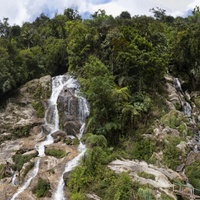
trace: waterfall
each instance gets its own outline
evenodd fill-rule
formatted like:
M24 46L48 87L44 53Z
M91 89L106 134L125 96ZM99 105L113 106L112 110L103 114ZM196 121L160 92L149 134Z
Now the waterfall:
M77 166L79 161L83 156L86 150L86 147L81 141L78 147L78 152L79 152L78 156L73 159L67 163L66 164L64 171L62 174L58 184L58 186L53 199L56 200L65 200L64 191L64 180L63 178L65 173L70 172L73 168ZM82 128L81 126L79 137L81 138L82 132L80 132L85 130L84 129L85 123L83 123Z
M64 171L62 174L60 179L58 185L57 189L54 195L53 194L53 199L56 200L65 200L64 189L64 180L63 178L65 173L70 172L73 168L77 166L79 161L83 156L86 150L86 147L80 140L83 134L85 126L85 120L86 118L89 114L89 110L88 105L86 99L82 97L78 97L79 102L78 105L79 106L78 111L78 118L80 121L82 125L81 126L78 137L80 143L78 147L78 151L79 153L77 157L76 157L72 160L67 163L66 163Z
M178 78L175 78L174 81L174 86L176 90L182 94L183 95L179 95L180 100L182 107L183 112L187 117L191 118L192 114L192 109L191 105L187 102L186 94L183 92L180 82Z
M25 190L29 185L31 181L37 174L39 169L40 159L38 159L38 160L35 164L34 169L31 171L30 176L24 183L22 187L18 189L16 193L15 193L11 199L11 200L15 200L17 196Z
M44 141L36 144L35 147L38 152L38 156L40 157L36 162L33 169L28 173L29 176L27 180L23 183L22 187L18 188L17 192L14 194L11 200L15 200L17 196L25 190L29 185L32 179L38 174L40 163L41 157L45 157L45 145L49 145L53 143L54 141L52 135L51 137L52 133L53 133L59 129L59 118L57 106L57 100L59 95L64 88L66 86L70 88L76 88L77 86L77 81L74 79L68 76L57 76L52 78L52 93L50 98L48 102L49 104L47 109L45 113L45 126L48 126L51 130ZM15 181L15 177L13 177L13 185Z
M183 106L183 111L184 113L187 117L191 117L192 115L192 110L191 105L187 102L185 102Z
M58 97L62 90L63 90L64 86L71 87L75 81L75 80L67 76L57 76L52 78L52 92L51 96L49 100L49 105L46 111L45 116L45 125L49 126L52 129L50 133L47 135L46 140L37 144L36 143L36 148L39 154L39 157L41 157L45 156L44 150L45 152L45 146L48 145L52 144L54 141L52 136L51 136L55 131L59 130L59 118L57 106L57 101ZM48 116L49 114L50 116L50 117Z
M178 78L175 78L174 81L174 86L176 89L178 91L182 93L183 93L182 89L181 84Z

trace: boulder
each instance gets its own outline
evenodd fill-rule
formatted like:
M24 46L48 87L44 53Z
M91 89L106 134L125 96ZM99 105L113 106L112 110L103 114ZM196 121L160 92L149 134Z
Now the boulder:
M78 121L68 121L66 122L65 123L63 129L68 135L70 135L77 136L75 135L79 134L81 126L81 123Z

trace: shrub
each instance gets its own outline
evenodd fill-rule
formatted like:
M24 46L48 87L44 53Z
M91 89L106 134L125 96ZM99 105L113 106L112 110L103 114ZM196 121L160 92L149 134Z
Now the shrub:
M141 200L148 200L146 199L150 200L154 200L156 198L154 198L152 190L149 188L139 188L137 192L137 197Z
M95 135L91 134L87 137L86 141L86 145L87 144L91 147L98 146L102 147L106 147L107 146L107 142L106 138L102 135Z
M179 125L183 122L189 121L187 119L180 111L173 110L171 111L162 117L161 120L162 123L166 125L164 126L169 126L171 128L175 128L179 127Z
M200 195L200 189L199 191L200 187L200 161L196 161L194 162L189 166L186 167L186 176L188 177L189 181L194 187L198 189L198 190L193 191L196 193L194 194Z
M138 172L138 174L137 172L138 176L148 179L156 180L155 179L155 175L144 172Z
M175 199L169 196L164 193L161 193L161 199L164 200L172 200Z
M26 155L16 154L12 157L14 162L13 169L19 171L21 170L24 164L25 163L30 161L33 157L32 155Z
M129 146L130 149L128 150L131 155L133 159L143 160L148 161L152 155L155 149L155 142L150 139L144 139L138 142L132 142Z
M44 118L45 114L45 110L43 105L41 101L37 102L39 101L33 101L32 104L33 108L36 110L37 114L38 117L43 118Z
M177 137L167 137L168 141L164 144L165 146L163 152L163 160L166 165L171 168L174 169L179 165L181 164L180 156L181 157L183 156L183 152L178 148L176 146L180 143L181 139Z
M77 192L79 193L75 193L70 196L70 200L87 200L87 199L83 193Z
M131 179L127 173L123 172L115 179L114 179L110 186L106 192L105 199L108 200L126 200L131 199L133 193L132 186L133 188L133 183Z
M29 125L25 126L16 128L12 131L12 136L15 138L28 137L31 129L33 125Z
M45 180L40 177L39 178L36 186L34 187L33 192L36 196L37 198L44 197L46 196L50 188L50 184Z
M64 150L58 149L51 149L47 148L49 149L45 149L45 154L48 155L53 156L57 158L62 158L66 156L66 152Z

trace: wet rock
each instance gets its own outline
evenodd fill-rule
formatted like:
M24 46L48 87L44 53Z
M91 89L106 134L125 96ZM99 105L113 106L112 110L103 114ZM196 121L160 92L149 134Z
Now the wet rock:
M63 129L68 135L77 136L75 135L79 134L81 126L81 123L78 121L67 121L64 125Z
M57 131L53 133L52 132L52 136L55 140L57 137L64 138L65 138L67 134L63 131L61 130L59 130Z
M34 148L34 150L28 151L22 154L24 155L28 156L26 155L30 155L34 157L35 157L39 154L38 153Z
M52 128L48 125L44 124L43 126L42 124L42 132L47 135L52 131Z

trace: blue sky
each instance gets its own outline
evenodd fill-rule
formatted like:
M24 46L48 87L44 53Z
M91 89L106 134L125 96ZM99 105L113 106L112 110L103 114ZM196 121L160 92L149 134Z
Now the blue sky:
M16 24L21 25L25 22L29 21L32 22L38 16L42 13L46 14L50 18L57 14L63 13L64 9L69 8L76 8L79 12L79 14L86 16L90 16L90 13L93 13L99 9L104 9L107 14L112 14L115 18L115 16L119 16L122 11L128 11L132 16L137 15L151 15L150 9L153 8L158 7L166 10L166 13L173 16L185 16L189 10L193 10L195 6L200 6L200 0L0 0L0 17L1 21L4 17L9 17L9 24L11 25Z

